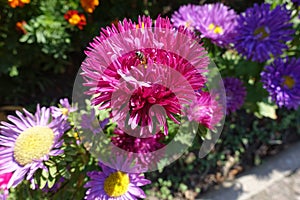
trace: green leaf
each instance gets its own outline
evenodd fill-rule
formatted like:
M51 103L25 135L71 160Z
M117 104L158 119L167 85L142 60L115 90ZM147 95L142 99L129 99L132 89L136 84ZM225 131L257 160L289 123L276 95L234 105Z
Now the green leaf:
M259 77L259 75L261 71L261 65L255 62L253 62L246 60L241 60L237 65L235 69L235 73L237 76L244 75L255 77Z
M49 168L49 173L51 177L55 177L56 173L57 173L57 169L56 166L53 166Z
M259 109L258 114L265 117L268 117L272 119L277 119L276 111L277 107L276 105L270 105L266 103L262 102L258 102L257 104Z
M10 70L9 76L12 77L18 76L19 74L18 70L16 66L12 66L12 68Z
M43 177L47 179L48 179L49 175L49 171L48 171L44 169L42 171L42 177Z
M54 178L49 178L48 182L47 183L49 188L52 188L56 181L56 179Z
M42 175L40 178L40 182L39 180L40 184L39 182L39 188L42 189L44 188L47 183L47 179L44 179Z

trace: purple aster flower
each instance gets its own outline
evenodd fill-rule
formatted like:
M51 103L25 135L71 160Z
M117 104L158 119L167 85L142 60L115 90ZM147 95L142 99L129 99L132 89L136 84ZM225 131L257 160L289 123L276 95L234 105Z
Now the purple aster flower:
M55 118L62 116L63 116L63 119L67 120L68 118L69 113L73 112L77 110L77 107L73 106L71 106L67 98L63 98L65 99L60 99L60 105L61 107L57 108L59 107L52 106L51 108L52 116Z
M134 173L127 173L128 163L122 163L117 161L117 162L114 168L109 167L101 163L99 163L103 171L96 171L88 172L87 174L91 180L86 183L84 187L88 189L86 193L85 199L90 200L136 200L140 198L146 198L144 191L140 187L151 183L151 181L146 179L142 174Z
M276 56L281 55L283 51L289 47L285 43L293 39L292 35L296 32L291 28L293 24L289 22L290 20L290 12L284 6L278 5L275 9L271 10L269 4L261 4L260 6L254 3L254 7L247 9L238 19L238 26L236 27L237 35L235 38L235 47L239 53L254 61L263 62L268 60L271 55Z
M201 91L199 94L197 91L197 100L191 104L189 109L187 111L187 115L189 119L189 120L193 120L197 122L210 129L212 129L222 118L224 116L221 105L217 102L209 92L205 92Z
M33 115L24 109L24 114L18 111L16 113L18 117L12 116L8 116L8 120L12 123L1 122L0 129L1 129L0 138L0 143L4 148L0 153L0 174L12 172L13 174L7 186L8 188L15 187L24 180L26 175L27 180L31 180L36 170L40 168L43 169L48 170L43 161L48 161L50 156L56 156L61 154L64 152L60 148L63 143L62 137L65 131L69 128L67 123L61 118L53 118L51 121L51 116L50 109L37 105L37 109L35 115Z
M291 0L292 2L298 5L300 5L300 0Z
M198 29L201 33L202 37L211 39L211 41L217 45L221 46L225 46L232 42L235 35L235 27L237 24L237 15L234 10L226 6L221 3L217 3L215 4L206 4L200 7L198 11L199 13L197 17L197 25Z
M226 78L224 78L223 81L226 93L226 99L227 113L233 112L239 109L243 104L245 100L246 94L246 89L243 85L243 82L238 79L239 78L228 77Z
M109 122L109 118L104 119L103 121L99 121L97 117L95 115L95 110L93 107L90 112L90 114L84 114L81 116L82 118L80 125L81 125L81 128L86 129L87 129L93 132L94 135L100 133L105 127Z
M184 5L179 8L179 10L174 13L171 18L171 22L175 25L174 26L178 28L178 27L183 26L188 29L191 30L199 29L198 24L198 16L200 11L199 10L200 5L196 5L188 4L189 5Z
M269 93L273 101L275 101L278 106L282 107L286 107L291 110L292 108L297 109L300 104L300 59L292 58L287 58L283 59L277 58L270 66L266 66L264 71L261 74L261 80L264 84L263 86Z

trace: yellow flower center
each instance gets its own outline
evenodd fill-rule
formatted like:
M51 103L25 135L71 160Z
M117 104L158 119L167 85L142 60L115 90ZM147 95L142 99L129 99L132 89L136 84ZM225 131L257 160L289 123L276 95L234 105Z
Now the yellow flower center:
M68 20L71 25L77 25L79 23L81 19L79 15L78 14L74 14L74 16L73 14L69 20Z
M117 197L123 195L127 192L130 181L129 176L125 173L118 171L117 172L110 174L109 177L107 177L104 183L104 190L108 196L109 195L111 197Z
M31 127L22 132L18 137L15 142L14 153L14 157L15 159L20 165L25 166L25 165L33 162L33 161L41 158L49 153L53 144L54 140L54 134L53 130L48 127L42 126L34 126L36 127Z
M263 39L269 36L270 35L270 31L267 27L263 26L261 27L257 27L259 28L255 29L254 34L255 36L260 35L260 39Z
M284 85L286 85L289 89L293 88L293 87L295 84L295 80L290 76L284 76Z
M193 21L186 21L185 23L185 27L188 28L191 26L192 22Z
M210 23L212 24L209 24L208 28L211 32L212 31L216 34L222 34L224 31L222 27L214 24L215 23Z
M70 111L66 108L60 108L61 111L63 115L67 116L69 112Z

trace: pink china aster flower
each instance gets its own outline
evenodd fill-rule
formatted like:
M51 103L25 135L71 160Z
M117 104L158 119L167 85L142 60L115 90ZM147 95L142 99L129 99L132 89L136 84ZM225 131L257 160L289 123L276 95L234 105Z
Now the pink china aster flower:
M62 107L58 107L52 106L51 108L52 116L55 118L62 116L63 116L63 117L66 121L68 118L69 113L71 113L77 110L77 107L70 105L70 104L67 98L63 98L65 99L60 99L60 106Z
M222 119L224 115L223 113L222 106L215 100L213 96L211 96L209 92L202 92L204 91L197 93L197 100L191 104L191 105L187 112L187 117L188 115L189 120L193 120L197 122L210 129L211 129Z
M117 128L116 130L115 128L114 134L116 134L116 136L112 137L112 143L117 146L129 152L140 153L146 153L155 151L165 146L161 141L164 137L164 135L160 132L156 134L151 137L145 138L140 138L134 137L125 133L125 132Z
M156 166L156 164L162 159L164 155L164 151L157 151L166 146L162 142L165 137L163 133L159 132L152 136L145 138L138 138L130 135L126 133L122 130L117 127L114 132L115 136L112 137L111 140L113 144L121 149L126 151L126 155L128 159L134 160L138 165L144 169L151 169ZM119 149L113 148L113 152L118 155L119 154L124 154Z
M198 20L197 20L200 33L201 33L202 37L211 39L212 42L220 46L224 46L232 42L235 35L235 27L237 24L237 15L234 10L226 6L221 3L214 4L205 4L199 8Z
M12 174L11 172L7 173L0 174L0 194L1 192L3 196L1 199L1 193L0 196L0 200L5 199L8 197L9 192L7 186L8 183L11 178ZM0 152L1 151L4 149L0 148Z
M24 114L16 110L17 117L13 116L8 116L8 120L12 123L1 122L0 129L1 129L0 138L0 145L5 148L0 153L0 174L7 173L12 173L12 176L7 185L8 188L15 187L25 179L25 175L27 180L32 180L34 174L39 168L47 170L46 166L44 165L44 161L48 161L50 156L56 156L61 154L64 152L60 148L63 143L62 137L65 131L69 128L67 123L61 118L51 118L50 109L37 105L37 109L34 115L24 109Z
M139 134L153 134L153 131L159 127L164 128L164 134L168 134L168 129L166 116L175 122L179 123L176 117L181 114L181 102L188 103L194 96L194 92L188 92L187 85L191 88L191 91L202 88L206 82L203 72L207 69L209 61L205 51L201 45L195 41L192 33L182 27L176 31L168 18L164 18L158 17L154 23L154 29L152 26L152 21L150 17L140 17L138 23L134 23L129 20L125 19L116 26L112 25L111 28L102 29L100 36L96 37L86 52L87 56L86 60L82 63L83 76L86 81L84 85L90 88L87 94L95 96L92 100L92 105L100 105L100 109L112 109L113 118L117 123L126 120L127 124ZM153 48L154 44L159 44L161 48ZM132 49L123 53L122 49ZM174 48L176 52L168 51ZM123 35L119 39L117 35ZM180 37L180 35L185 35L185 37Z
M87 174L91 180L86 183L84 187L88 189L86 193L85 199L90 200L136 200L140 198L146 198L144 191L140 187L151 183L151 181L146 179L142 174L134 173L127 173L128 163L116 162L115 167L113 168L107 166L101 163L100 164L102 171L96 171L88 172Z
M188 5L184 5L180 7L178 11L174 11L176 12L172 15L171 20L175 27L177 27L184 26L184 27L193 31L194 30L199 30L199 21L198 23L199 18L198 16L200 12L199 8L201 7L199 5L195 5L189 4Z

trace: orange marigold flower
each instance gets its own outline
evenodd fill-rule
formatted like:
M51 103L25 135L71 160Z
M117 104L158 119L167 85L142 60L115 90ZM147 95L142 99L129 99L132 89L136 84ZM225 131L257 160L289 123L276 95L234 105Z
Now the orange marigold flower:
M76 10L69 10L64 16L64 17L71 25L76 26L81 30L83 29L83 28L86 24L86 18L84 14L80 13Z
M30 0L8 0L8 5L9 3L10 7L14 8L18 7L22 7L26 4L29 4L30 2Z
M16 29L20 32L24 34L28 33L27 32L24 27L25 24L27 24L24 20L22 21L20 21L16 23Z
M96 5L97 7L99 5L99 1L97 0L80 0L81 5L84 10L89 13L93 13L94 9L95 11Z

